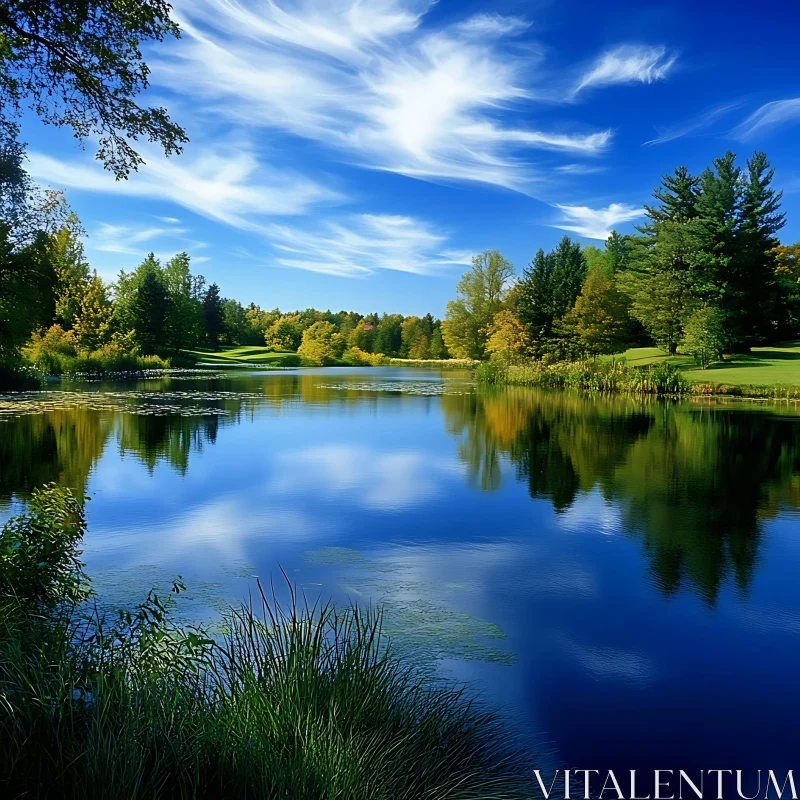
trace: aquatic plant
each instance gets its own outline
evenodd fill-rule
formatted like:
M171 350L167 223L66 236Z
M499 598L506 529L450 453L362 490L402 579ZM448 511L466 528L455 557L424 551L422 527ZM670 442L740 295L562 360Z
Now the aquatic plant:
M519 798L532 796L519 757L498 718L457 686L436 681L394 655L382 632L380 609L351 607L340 610L327 603L310 603L291 590L285 604L259 586L255 600L224 613L224 636L213 638L204 629L174 625L169 602L152 592L141 605L110 620L98 611L82 616L79 596L61 590L67 577L82 585L84 576L77 549L85 524L78 501L66 490L51 486L35 492L30 513L12 520L3 531L4 556L45 529L61 545L41 552L61 577L55 581L43 573L40 593L27 577L22 585L10 560L0 574L0 785L10 796L107 797L285 797L354 800L380 798Z

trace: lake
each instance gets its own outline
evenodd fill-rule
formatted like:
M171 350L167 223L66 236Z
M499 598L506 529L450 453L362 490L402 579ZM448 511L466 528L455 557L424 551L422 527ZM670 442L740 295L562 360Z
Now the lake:
M397 650L439 674L468 682L530 739L573 768L795 769L800 729L800 416L798 406L541 393L531 389L475 390L467 373L384 368L331 369L174 376L135 383L55 384L48 393L0 396L0 507L3 518L20 509L30 489L52 480L89 495L84 559L104 604L134 604L154 585L164 592L179 573L188 587L175 612L189 619L214 619L225 602L244 600L256 581L282 583L280 569L309 596L382 603Z

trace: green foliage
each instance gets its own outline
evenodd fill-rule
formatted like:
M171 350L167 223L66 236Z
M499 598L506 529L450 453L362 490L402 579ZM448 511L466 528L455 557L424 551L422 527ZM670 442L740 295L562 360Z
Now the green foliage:
M681 347L682 351L691 355L705 370L712 361L716 361L721 357L726 341L726 336L724 328L724 316L717 308L710 306L703 306L695 311L689 318L686 323Z
M507 361L522 358L529 350L528 332L514 313L510 310L505 309L496 313L489 327L489 334L486 345L486 351L494 357L500 357Z
M488 328L496 313L501 310L509 290L509 282L513 275L513 266L496 250L488 250L473 257L471 270L463 274L456 288L457 299L448 303L445 321L442 325L442 334L448 351L456 358L484 358L486 351L486 341L488 337Z
M390 357L395 357L400 355L403 342L403 336L402 325L403 319L402 315L396 314L384 314L377 325L374 338L372 344L373 352L382 353Z
M578 243L564 236L554 250L547 254L540 248L519 283L516 313L519 320L526 327L529 352L536 357L542 357L549 353L555 352L560 356L571 349L569 340L572 330L562 324L565 317L574 305L587 273L587 261Z
M206 343L213 348L216 349L219 345L220 336L223 330L223 325L222 304L219 287L216 283L212 283L208 288L203 298L203 314Z
M337 356L337 343L333 337L337 335L333 323L320 321L313 324L303 332L302 341L297 353L305 364L316 366L325 366L335 363Z
M565 321L574 328L580 349L585 353L590 355L611 354L623 349L627 332L628 310L625 298L618 288L615 278L602 268L598 267L589 272L574 306L566 316Z
M98 136L98 159L120 179L144 162L129 142L142 138L160 144L167 155L180 153L182 144L188 140L184 131L170 120L164 108L141 108L133 99L147 87L149 70L142 57L142 44L180 34L177 25L170 17L171 6L164 0L141 0L135 3L110 3L103 0L45 0L32 5L24 0L6 0L0 10L0 126L11 125L26 105L46 123L70 127L78 140Z
M45 330L35 331L22 351L23 361L43 375L71 374L76 375L90 375L113 372L137 372L170 367L169 362L155 355L141 356L131 336L117 335L109 342L93 350L82 348L75 331L65 331L57 324Z
M177 627L170 618L171 599L150 593L144 603L112 620L98 613L81 622L71 603L85 595L83 570L77 549L84 526L81 507L67 491L50 487L33 494L30 513L7 522L0 537L0 568L5 592L0 599L0 756L4 764L0 785L10 796L111 797L292 797L367 800L378 797L414 800L421 797L522 798L532 796L526 766L497 717L473 701L462 688L433 680L395 657L383 635L381 610L307 603L292 591L286 604L260 590L258 603L227 610L222 638L212 638L202 629ZM185 588L177 581L172 594ZM30 615L30 603L41 612Z
M82 501L74 496L70 490L50 484L33 491L25 514L8 519L0 533L0 609L12 601L27 613L57 608L59 604L80 602L86 595L86 583L82 576L82 564L78 548L86 528Z
M183 349L194 347L203 339L205 328L202 303L205 280L202 276L192 276L189 255L184 252L175 255L164 265L162 273L168 301L163 342L158 343L168 345L179 351Z
M385 359L384 355L380 353L368 353L357 347L349 347L344 353L342 359L345 364L356 366L379 366L383 364Z
M545 388L641 394L674 395L690 392L690 385L677 368L667 362L643 367L630 367L621 362L592 360L593 361L559 362L550 365L537 361L515 365L501 366L481 366L476 372L476 379L491 384L525 385Z

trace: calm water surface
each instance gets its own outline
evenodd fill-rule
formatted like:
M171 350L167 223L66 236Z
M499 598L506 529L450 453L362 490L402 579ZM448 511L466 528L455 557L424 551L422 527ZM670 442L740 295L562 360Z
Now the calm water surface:
M53 479L90 495L84 558L105 602L130 604L180 573L190 589L178 613L210 619L225 602L241 600L260 578L279 577L279 564L306 593L384 603L397 647L429 668L472 682L525 732L549 742L563 762L576 768L796 768L800 724L800 408L584 397L516 389L487 393L473 390L467 375L383 368L240 374L119 384L87 384L33 396L0 396L0 513L4 518L18 508L32 488Z

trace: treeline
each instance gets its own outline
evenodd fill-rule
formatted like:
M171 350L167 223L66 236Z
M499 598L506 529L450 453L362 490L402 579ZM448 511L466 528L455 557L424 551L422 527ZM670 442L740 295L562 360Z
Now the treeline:
M604 249L585 247L565 236L549 254L540 249L516 282L512 265L496 250L479 255L457 286L457 299L448 304L443 330L445 343L454 357L532 359L551 363L619 352L630 346L654 343L672 355L679 351L693 356L704 367L726 353L745 352L759 343L791 339L800 335L800 243L782 247L776 235L786 222L780 209L781 193L772 189L773 173L765 154L757 151L744 167L737 166L735 154L728 152L697 177L681 166L664 178L654 193L655 203L644 206L646 222L632 235L611 234Z
M85 260L80 224L60 194L49 193L37 208L32 234L22 241L14 241L15 228L0 225L0 358L6 367L27 363L46 373L156 367L166 366L165 359L199 347L217 348L221 345L261 345L280 352L296 352L303 363L326 365L344 360L350 363L376 363L379 356L421 359L448 357L439 320L429 314L422 317L391 314L322 311L313 309L284 313L222 297L218 285L192 273L189 254L179 253L162 264L151 252L132 272L121 271L115 283L105 283Z

